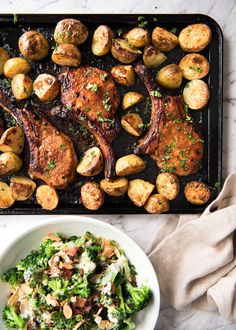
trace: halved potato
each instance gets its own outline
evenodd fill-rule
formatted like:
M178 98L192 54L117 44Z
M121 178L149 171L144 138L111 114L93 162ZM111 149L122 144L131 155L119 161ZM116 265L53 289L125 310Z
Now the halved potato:
M148 213L155 214L161 214L161 213L169 211L169 200L165 197L160 194L152 194L148 199L144 207Z
M143 60L144 64L147 68L156 68L160 65L165 61L167 60L167 58L165 54L161 52L153 46L151 45L149 45L144 48L143 56Z
M128 186L128 181L126 178L122 177L121 178L111 179L112 180L105 179L101 180L100 185L103 190L109 195L114 197L118 197L122 196L126 193Z
M56 190L52 187L48 185L41 185L37 188L36 193L36 198L39 205L44 209L48 210L52 210L56 208L58 204L59 200L59 198Z
M193 80L191 80L185 87L183 91L183 94L184 102L188 105L190 109L194 110L198 110L203 108L207 105L210 95L209 89L207 84L204 81L197 79Z
M11 86L13 95L14 95L17 100L21 100L29 98L31 96L33 89L33 83L32 79L28 76L24 74L20 73L21 74L16 74L13 78L11 82Z
M153 30L152 35L152 43L158 50L166 52L172 50L178 43L178 37L174 34L160 27L157 27Z
M156 181L156 187L158 192L163 196L169 200L172 200L176 198L179 192L180 187L178 177L175 175L171 173L161 173L157 176Z
M208 186L204 183L200 181L191 181L185 185L184 192L186 198L190 203L198 205L205 204L209 199L211 195L211 192L209 186Z
M100 208L103 204L104 200L104 193L100 186L95 182L86 182L81 188L81 201L82 203L87 209L92 210L96 210Z
M9 58L9 54L8 53L4 48L0 47L0 75L2 75L4 71L3 68L4 70L4 66L6 62Z
M81 61L81 53L80 51L75 45L71 44L60 44L62 45L58 45L54 50L52 54L52 61L57 64L63 66L71 66L76 67L80 65Z
M123 96L122 105L122 109L125 110L137 104L143 100L144 98L144 97L141 93L137 92L128 92Z
M210 43L212 34L210 29L206 24L198 23L199 24L195 24L189 25L180 32L179 37L179 42L180 46L184 51L189 52L199 52L201 51Z
M25 138L24 133L21 127L19 126L12 126L5 131L1 137L0 142L0 151L2 152L6 152L10 151L18 155L20 155L22 153L24 146Z
M170 89L175 89L179 88L182 82L182 72L177 64L170 64L160 69L160 70L157 74L156 78L159 85L165 88Z
M28 31L21 35L21 36L18 41L19 49L23 56L30 60L32 60L36 61L41 60L47 56L49 52L49 44L47 40L44 35L37 31Z
M136 206L141 207L145 204L148 198L154 189L155 186L151 183L147 181L140 179L134 179L129 182L128 188L127 192L129 197Z
M111 73L116 83L123 84L121 85L128 86L133 86L135 83L135 73L132 65L120 65L112 68Z
M104 162L103 161L103 156L101 150L97 147L93 147L84 152L80 160L76 169L77 172L81 175L89 177L90 176L94 176L100 173L103 169Z
M0 182L0 209L3 209L8 208L13 205L15 201L11 193L11 189L10 188L6 183L2 182Z
M92 42L92 50L93 54L97 56L101 56L105 55L111 50L112 42L115 36L114 33L111 28L105 25L101 25L99 26L98 26L93 35Z
M31 178L20 176L15 176L11 178L10 183L11 192L13 197L16 201L21 201L26 200L31 197L36 188L36 186L35 182L30 179Z
M31 67L29 63L24 59L20 57L14 57L16 58L12 58L6 61L4 67L4 74L7 78L11 79L17 74L21 73L28 74L31 69Z
M35 93L41 101L49 101L54 100L57 96L59 92L59 85L56 77L53 76L45 73L46 74L40 74L36 79L33 84L33 88L35 92Z
M127 41L123 39L113 39L112 47L111 48L111 52L114 58L115 58L119 61L126 64L131 63L136 60L139 55L142 52L136 48L129 45Z
M209 70L209 63L206 58L202 55L200 54L195 53L191 54L188 54L182 58L182 59L179 64L179 66L182 71L183 77L189 80L198 79L200 79L204 77L208 74Z
M54 39L58 44L62 44L69 43L78 46L84 43L86 40L88 36L88 30L82 22L78 20L72 18L69 18L61 20L57 23L54 33Z
M138 114L134 113L130 113L128 114L127 114L121 118L121 125L124 130L128 133L134 136L138 136L137 137L141 135L143 131L143 123L142 119Z
M115 168L117 177L118 176L124 176L140 172L146 168L146 163L143 159L138 156L134 154L130 154L120 158L117 160Z
M131 46L139 48L139 47L143 47L149 44L150 40L150 38L147 30L140 27L136 27L131 30L127 32L124 36L124 37L128 42Z
M23 164L23 163L20 157L12 152L5 152L1 154L0 155L0 176L6 176L10 174L13 174L19 171L21 168Z

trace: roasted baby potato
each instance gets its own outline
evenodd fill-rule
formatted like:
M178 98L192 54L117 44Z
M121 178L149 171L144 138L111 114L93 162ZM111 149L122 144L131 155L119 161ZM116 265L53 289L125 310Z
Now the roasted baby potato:
M206 58L202 55L200 54L195 53L191 54L188 54L182 58L182 59L179 64L179 66L182 72L184 78L190 80L196 79L200 79L204 77L208 74L209 70L209 63Z
M159 85L165 88L170 89L175 89L179 88L182 82L182 72L177 64L170 64L160 69L160 70L157 74L156 78Z
M35 31L27 31L20 37L18 43L19 49L22 55L28 59L30 60L37 61L42 59L48 56L49 50L49 44L47 40L44 35L39 32Z
M193 80L191 80L185 87L183 91L183 95L184 101L189 107L190 109L194 110L198 110L203 108L207 105L209 98L210 95L208 86L204 81L197 79Z
M209 186L208 186L204 183L200 181L192 181L188 183L187 183L184 189L184 193L186 198L190 203L198 205L205 204L209 199L211 195L211 192Z
M92 42L92 50L93 54L97 56L101 56L105 55L111 50L112 42L115 36L114 33L111 28L105 25L101 25L99 26L98 26L93 35Z
M130 45L137 48L142 47L143 47L149 44L150 40L149 36L148 31L140 27L136 27L131 30L127 32L124 36L128 43Z
M71 66L75 67L80 65L81 61L81 53L80 51L75 45L71 44L60 44L62 45L58 45L54 50L52 54L52 61L57 64L63 66Z
M110 180L105 179L101 180L100 185L103 190L109 195L114 197L118 197L122 196L126 193L128 186L128 181L126 178L120 177L122 178L118 178Z
M0 182L0 209L3 209L8 208L13 205L15 201L11 193L11 189L10 188L6 183L2 182Z
M81 175L89 177L90 176L94 176L100 173L103 169L104 162L103 161L103 156L101 150L97 147L93 147L85 151L80 160L76 169L77 172Z
M4 66L6 62L9 58L9 54L8 53L4 48L0 47L0 75L2 75L4 71L3 68L4 70Z
M10 174L13 174L19 171L21 168L23 164L23 163L20 157L12 152L5 152L1 154L0 155L0 176L6 176Z
M78 20L70 18L68 19L64 19L58 22L55 29L54 34L54 38L56 42L56 43L61 44L69 43L78 46L84 43L86 40L88 36L88 31L84 24Z
M157 190L159 193L160 194L169 200L172 200L176 198L179 192L180 187L178 177L175 175L171 173L161 173L157 176L156 181L156 186Z
M59 92L59 85L57 80L56 77L53 76L49 74L40 74L36 79L33 84L33 88L35 93L41 101L50 101L56 98Z
M142 119L138 114L134 113L130 113L128 114L127 114L121 118L121 125L124 130L128 133L134 136L138 136L137 137L141 135L143 131L143 123Z
M144 64L147 68L156 68L164 62L167 58L164 53L161 52L153 46L151 45L149 45L144 48L143 56L143 60Z
M22 153L24 147L25 137L22 128L19 126L12 126L5 131L1 137L0 142L0 151L3 152L7 152L9 151L19 155Z
M120 65L112 68L111 73L116 83L123 84L121 85L128 86L133 86L135 83L135 75L134 70L132 65Z
M52 187L48 185L40 185L36 190L36 198L39 205L44 209L48 210L52 210L56 208L58 204L59 200L59 198L56 190Z
M178 43L178 39L176 35L160 27L157 27L153 30L152 35L152 44L159 50L165 52L171 51Z
M211 39L211 31L210 29L207 25L200 23L196 24L193 24L188 26L181 31L179 35L179 43L181 48L186 52L199 52L201 51L210 43Z
M114 58L115 58L119 61L126 64L133 63L131 62L135 61L141 52L136 48L129 45L127 41L123 39L113 39L111 50L111 52Z
M138 156L134 154L129 154L118 159L116 163L115 169L117 177L118 176L126 176L131 174L138 173L145 169L146 167L146 163L143 159Z
M14 200L19 201L27 200L27 199L31 197L36 188L36 184L30 178L21 176L15 176L11 178L10 183L11 192L14 199Z
M140 179L134 179L129 182L128 188L127 192L129 197L134 204L139 207L143 207L146 202L148 198L154 189L154 185L151 183L147 181Z
M82 203L87 209L92 210L97 210L103 205L104 199L104 193L100 186L95 182L86 182L81 188L81 201Z
M128 92L123 96L122 105L122 109L125 110L137 104L143 100L144 98L144 96L138 92Z
M25 74L21 73L19 73L14 76L11 82L11 86L12 92L15 97L17 100L21 100L29 98L31 96L33 89L33 82L31 78Z
M161 214L161 213L169 211L169 200L165 197L160 194L152 194L148 199L144 207L148 213L155 214Z
M28 74L31 69L31 67L29 63L24 59L20 57L14 57L16 58L12 58L6 61L4 67L4 74L7 78L12 79L15 75L20 73L27 74Z

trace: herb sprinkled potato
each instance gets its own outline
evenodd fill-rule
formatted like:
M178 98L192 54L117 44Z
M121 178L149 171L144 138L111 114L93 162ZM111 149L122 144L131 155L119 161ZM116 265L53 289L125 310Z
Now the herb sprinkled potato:
M5 183L4 182L0 182L0 209L4 209L8 208L13 205L15 201L12 195L10 187Z
M20 73L27 74L28 74L31 69L31 67L29 63L24 59L20 57L15 57L6 61L4 67L4 74L7 78L12 79L15 75Z
M84 24L80 21L75 19L69 18L68 19L64 19L58 22L55 29L54 34L54 38L56 42L56 43L61 44L69 43L78 46L84 43L86 40L88 36L88 31Z
M131 30L127 32L124 36L124 37L128 42L131 46L139 48L139 47L143 47L149 44L150 40L148 32L146 29L140 27L136 27Z
M198 205L205 204L209 199L211 195L211 192L209 186L208 186L204 183L200 181L192 181L188 183L187 183L184 189L184 193L186 198L190 203Z
M148 199L144 207L148 213L155 214L160 214L169 211L169 200L165 197L160 194L152 194Z
M14 76L11 82L11 86L13 95L14 95L17 100L21 100L29 98L31 96L33 89L33 82L31 78L25 74L21 73L19 73Z
M1 154L0 155L0 176L8 176L6 175L17 173L21 168L23 164L23 163L20 157L12 152L5 152Z
M170 89L175 89L179 88L182 82L182 71L181 71L179 66L175 64L170 64L160 69L160 70L157 74L156 78L159 85L165 88Z
M189 25L180 32L179 37L179 43L181 48L186 52L199 52L201 51L210 43L212 34L210 29L207 25L200 23L196 24Z
M56 190L52 187L48 185L40 185L36 190L36 198L39 205L44 209L48 210L52 210L56 208L58 204L59 200L59 198Z
M164 52L171 51L178 43L178 39L176 35L160 27L157 27L153 30L152 35L152 44L159 50Z
M100 186L100 185L95 182L86 182L81 188L81 201L82 203L87 209L92 210L96 210L100 208L103 204L104 200L104 193Z
M141 135L143 131L143 124L144 126L142 119L138 114L134 113L129 113L127 114L121 118L121 125L124 130L128 133L134 136L138 136L137 137Z
M112 42L115 36L114 33L111 28L105 25L101 25L99 26L98 26L93 35L92 44L92 50L93 54L97 56L101 56L105 55L111 50Z
M44 35L39 32L35 31L27 31L20 37L18 43L21 54L28 59L37 61L42 59L48 56L49 50L49 44L47 40Z
M103 169L103 164L104 164L103 160L103 156L101 150L97 147L93 147L85 151L80 160L76 169L77 173L84 176L94 176L100 173Z
M35 93L41 101L49 101L54 100L57 96L59 92L59 85L57 80L56 77L53 76L45 73L46 74L40 74L36 79L33 84L33 88Z
M62 45L58 45L54 50L52 54L52 61L57 64L63 66L71 66L76 67L80 65L81 61L81 53L80 51L75 45L71 44L60 44Z
M205 57L203 55L199 54L191 53L193 54L188 54L182 58L182 59L179 64L179 66L182 72L184 78L190 80L196 79L200 79L204 77L208 74L209 70L209 63Z
M188 83L186 85L183 91L183 94L184 102L188 105L190 109L194 110L198 110L204 108L207 104L209 99L209 95L210 95L208 86L204 81L197 79L193 80L192 80Z
M133 86L135 83L135 73L132 65L119 65L112 68L111 73L116 83L123 84L121 85L128 86Z
M2 75L4 71L3 70L4 66L6 62L9 58L9 54L8 53L4 48L0 47L0 75Z
M151 45L149 45L144 48L143 56L143 60L144 64L147 68L156 68L160 65L165 61L167 60L167 58L165 54L161 52L153 46Z
M178 177L175 175L171 173L161 173L157 176L156 183L157 191L163 196L169 200L172 200L176 198L179 192L180 187Z
M140 55L141 51L136 48L129 45L127 41L123 39L113 39L112 47L111 48L111 52L114 58L123 63L127 64L131 63L136 60L139 55Z
M30 178L21 176L15 176L11 178L10 182L10 186L13 198L17 201L21 201L26 200L31 197L36 188L36 184Z
M105 179L101 180L100 185L103 190L109 195L114 197L118 197L122 196L126 193L128 186L128 181L126 178L122 177L121 178L109 179L111 180Z
M141 93L137 92L128 92L123 96L122 103L122 109L125 110L137 104L143 100L144 98L144 97Z
M148 198L154 189L154 185L151 183L147 181L140 179L135 179L130 181L128 186L128 190L127 192L129 197L136 206L141 207L145 204Z
M5 130L5 131L2 135L0 141L0 151L2 152L6 152L10 151L18 155L20 155L22 152L24 147L25 137L22 128L19 126L13 126Z
M118 176L125 176L140 172L146 168L146 163L143 159L138 156L134 154L129 154L118 159L116 163L116 167L115 168L117 177Z

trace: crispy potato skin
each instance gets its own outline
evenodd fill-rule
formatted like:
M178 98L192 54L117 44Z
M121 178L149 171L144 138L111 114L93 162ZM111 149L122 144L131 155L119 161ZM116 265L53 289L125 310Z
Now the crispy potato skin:
M14 200L19 201L27 200L27 199L31 197L36 188L36 184L30 178L21 176L16 176L11 178L10 183L11 192L14 199Z
M135 83L135 75L134 70L132 65L120 65L112 68L111 73L116 83L123 84L121 85L128 86L133 86Z
M102 56L107 54L111 49L112 43L112 38L113 40L115 36L114 33L111 28L105 25L101 25L97 27L97 28L94 32L92 40L92 46L91 46L93 54L97 56Z
M151 45L147 45L144 49L143 55L143 59L144 65L148 68L156 68L160 65L165 61L166 61L167 57L161 52L153 46Z
M27 74L28 74L31 69L31 67L29 63L24 59L20 57L14 57L16 58L11 58L5 62L4 69L4 74L7 78L12 79L15 75L20 73Z
M128 92L123 96L122 103L122 109L125 110L137 104L143 100L144 98L144 96L138 92Z
M76 171L81 175L89 177L90 176L94 176L100 173L103 169L104 162L103 160L103 156L101 150L97 147L93 147L89 149L82 155L81 159L78 164Z
M61 66L71 66L76 67L80 65L81 61L81 53L80 51L75 45L71 44L60 44L62 45L58 45L54 50L52 54L52 61L57 64Z
M191 204L202 205L200 204L205 204L209 199L211 195L211 192L209 186L208 186L204 183L200 181L191 181L185 185L184 192L186 198Z
M199 52L201 51L210 43L211 39L211 32L210 28L206 25L201 23L197 24L193 24L188 26L181 31L179 35L179 42L180 46L184 51L189 52Z
M143 123L142 119L138 114L134 113L129 113L127 114L121 118L121 125L124 130L128 133L134 136L138 136L137 137L141 135L143 130L142 127Z
M207 84L202 80L198 79L194 79L196 80L191 80L185 87L183 91L183 97L186 104L188 105L190 109L195 110L199 110L203 108L207 105L210 95L209 89Z
M33 88L35 92L35 93L41 101L49 101L54 100L57 96L59 92L59 85L57 80L56 77L53 76L49 74L40 74L36 79L33 84Z
M154 189L154 185L147 181L140 179L134 179L129 182L128 188L127 192L129 197L136 206L141 207L145 204L148 198Z
M165 197L160 194L152 194L148 199L144 207L148 213L155 214L160 214L169 211L169 200Z
M132 48L128 45L126 40L122 39L113 39L112 47L111 48L111 52L114 58L123 63L127 64L131 63L136 60L139 55L139 50L135 49L137 48Z
M175 34L172 33L160 27L157 27L153 30L152 35L152 43L158 50L162 51L167 52L173 49L178 43L178 39Z
M10 187L5 183L4 182L0 182L0 209L4 209L8 208L13 205L15 201L11 193Z
M136 27L131 30L127 32L124 36L124 37L128 42L131 46L139 48L139 47L143 47L149 44L150 40L150 38L147 30L144 29L139 27Z
M157 190L159 193L160 194L169 200L172 200L176 198L179 192L180 188L179 181L177 176L171 173L160 173L157 177L156 182L156 186Z
M10 151L18 155L20 155L22 152L24 147L25 137L22 128L19 126L12 126L5 131L1 137L0 142L0 150L1 152L5 152Z
M18 43L19 49L23 56L30 60L40 60L48 56L49 50L49 44L47 40L44 35L36 31L27 31L20 37Z
M177 64L171 64L161 68L161 69L157 74L157 80L158 84L165 88L170 89L175 89L179 88L182 82L182 72Z
M105 179L101 180L100 185L101 187L105 192L107 194L114 197L118 197L123 196L126 192L128 188L128 180L125 178L121 178L123 177L119 178L118 178L110 180Z
M179 66L182 72L184 78L190 80L196 79L200 79L206 76L209 72L209 63L206 58L202 55L200 54L195 53L191 54L188 54L183 57L179 64Z
M31 96L33 89L33 82L31 78L25 74L21 73L19 73L14 76L11 82L11 86L13 95L14 95L17 100L21 100L29 98Z
M12 152L5 152L0 155L0 174L1 176L5 176L18 172L21 168L23 164L23 163L20 157Z
M138 156L134 154L129 154L118 159L116 163L116 168L115 168L117 177L118 176L124 176L140 172L146 168L146 163L143 159Z
M4 71L3 68L4 70L4 66L6 62L9 58L9 54L8 53L4 48L0 47L0 75L2 75Z
M82 186L81 189L81 201L82 203L87 209L92 210L97 210L103 205L104 201L104 192L96 182L88 182Z
M36 198L39 205L44 209L48 210L52 210L56 208L58 204L59 200L59 198L56 190L52 187L48 185L40 185L36 190Z
M69 43L78 46L84 43L86 40L88 36L88 31L84 24L80 21L75 19L70 18L68 19L64 19L58 22L55 29L54 34L54 39L58 44L62 44Z

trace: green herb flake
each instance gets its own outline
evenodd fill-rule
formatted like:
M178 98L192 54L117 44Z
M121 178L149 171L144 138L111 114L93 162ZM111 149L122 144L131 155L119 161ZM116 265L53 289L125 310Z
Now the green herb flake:
M122 36L123 32L123 29L121 28L117 30L117 33L118 37Z
M190 116L188 111L189 111L188 105L186 103L184 106L185 113L186 117L185 115L185 120L189 122L193 122L193 118Z
M60 149L64 150L66 146L63 144L61 144L60 147Z
M58 44L56 44L52 46L51 49L53 50L57 50L58 46Z
M150 92L150 95L154 97L158 97L158 98L162 97L162 93L161 95L160 91L156 90L154 90Z
M89 83L86 85L86 89L90 90L91 92L95 92L95 94L98 90L98 85L94 83L95 84L91 83Z
M86 114L87 113L91 110L90 107L86 107L85 110Z
M57 39L61 40L62 39L62 35L61 32L58 32L57 35Z
M18 20L18 15L17 14L13 14L13 23L16 24Z
M55 168L56 166L56 162L55 164L54 160L49 160L47 164L47 168L50 170Z
M189 68L194 71L200 73L202 73L202 69L199 67L194 66L190 66Z
M108 74L106 73L100 75L101 80L105 82L107 77L108 77Z
M177 32L177 28L175 27L171 29L170 32L174 34L178 33Z
M143 28L147 27L148 23L145 19L145 17L143 16L139 16L138 19L138 26L142 28Z

